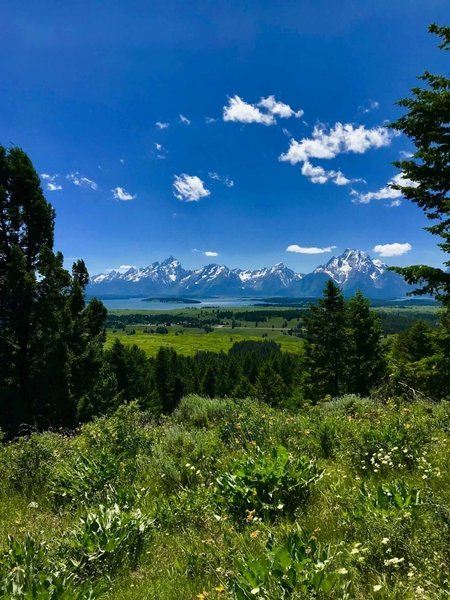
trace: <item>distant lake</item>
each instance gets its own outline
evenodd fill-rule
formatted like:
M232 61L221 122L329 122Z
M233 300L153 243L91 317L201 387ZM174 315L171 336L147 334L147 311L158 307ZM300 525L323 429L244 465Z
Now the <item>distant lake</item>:
M262 299L234 298L195 298L196 302L191 304L184 302L174 302L166 301L162 302L156 300L148 302L144 301L144 298L137 298L101 299L106 308L113 310L123 309L158 310L167 310L192 308L221 307L241 307L252 306L263 303Z

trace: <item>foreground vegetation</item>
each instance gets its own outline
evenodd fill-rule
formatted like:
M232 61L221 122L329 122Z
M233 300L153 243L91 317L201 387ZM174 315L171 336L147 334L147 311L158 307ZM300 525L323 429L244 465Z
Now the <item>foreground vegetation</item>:
M184 398L173 415L156 423L133 404L121 406L115 415L86 424L74 436L61 433L36 433L3 446L0 451L0 596L6 598L36 598L207 599L351 598L428 599L447 598L450 593L449 569L450 481L447 465L450 459L449 403L402 403L393 399L386 403L349 396L291 413L249 400L216 400L192 396Z

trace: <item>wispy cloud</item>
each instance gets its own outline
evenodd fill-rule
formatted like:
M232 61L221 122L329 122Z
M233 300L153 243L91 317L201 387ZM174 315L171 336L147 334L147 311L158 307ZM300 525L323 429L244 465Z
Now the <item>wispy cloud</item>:
M170 125L170 123L169 122L165 122L157 121L155 124L156 127L161 130L168 128Z
M40 175L42 180L46 182L46 190L49 191L58 191L63 189L62 185L61 185L56 181L59 176L58 174L51 175L46 173L43 173Z
M227 187L230 188L234 186L234 181L230 178L226 176L220 176L218 173L214 172L209 172L208 175L211 179L219 181Z
M208 257L215 257L219 256L219 253L214 251L206 251L202 252L202 254Z
M191 124L191 120L182 114L180 112L179 117L179 123L186 125L190 125Z
M380 255L382 257L393 257L400 256L412 250L412 247L410 243L397 243L385 244L381 244L374 246L373 251Z
M134 265L121 265L120 267L114 268L110 268L105 270L105 272L110 272L114 271L117 272L124 273L130 270L130 269L134 269L138 268Z
M304 247L294 244L290 245L286 248L286 251L294 253L313 255L332 252L337 246L319 247Z
M210 191L204 187L204 183L198 176L194 176L183 173L179 175L174 175L173 192L175 197L182 201L190 202L194 201L198 201L202 198L210 196Z
M69 173L66 177L66 179L73 183L76 186L80 187L89 188L93 190L98 190L98 185L95 181L83 176L82 177L78 171L73 173Z
M117 187L111 190L113 194L114 199L121 201L130 201L136 199L137 195L137 194L133 195L126 191L123 187Z
M47 191L58 191L63 189L61 185L56 183L50 182L48 182L46 187Z
M358 111L361 113L366 114L370 112L379 108L379 102L375 100L369 100L362 105L358 107Z
M159 159L166 159L167 157L168 151L165 149L161 143L154 143L154 147L156 152L156 157Z
M361 193L357 191L353 190L349 193L353 196L353 203L367 204L374 200L393 200L388 206L395 207L400 206L401 202L400 199L402 196L402 191L390 186L417 187L416 183L404 177L403 173L397 173L385 186L374 192Z
M206 116L205 119L206 124L211 124L217 122L218 120L217 118L209 117L211 116Z
M223 107L223 121L230 121L239 122L244 124L257 123L267 125L272 125L276 124L276 117L285 118L296 117L300 117L304 114L302 110L295 111L287 104L277 101L273 95L263 98L256 104L252 104L245 102L239 95L234 95L228 99L228 104Z

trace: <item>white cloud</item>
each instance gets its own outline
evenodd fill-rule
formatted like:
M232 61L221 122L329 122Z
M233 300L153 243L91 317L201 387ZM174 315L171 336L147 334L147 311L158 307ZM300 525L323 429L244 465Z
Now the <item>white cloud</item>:
M124 188L120 187L115 187L117 188L112 189L113 196L116 200L125 201L129 201L134 200L137 196L138 195L133 195L127 192Z
M47 191L58 191L63 189L61 185L56 183L50 182L48 182L46 187Z
M182 124L186 125L190 125L191 123L190 119L187 118L187 117L180 113L179 118L179 122Z
M89 188L93 190L97 190L98 186L96 182L83 176L81 176L79 172L75 172L67 175L66 179L70 181L75 185L81 187Z
M122 273L124 273L131 269L135 269L138 268L134 265L121 265L120 267L107 269L106 268L105 272L110 272L114 271Z
M391 244L381 244L374 246L373 251L383 257L391 257L400 256L412 250L412 247L410 243L400 243L396 242Z
M400 150L400 156L403 158L408 159L413 157L415 155L411 152L402 150L401 152Z
M212 251L204 251L202 254L208 257L216 257L220 254L218 252Z
M375 192L360 193L354 190L350 192L354 198L353 202L356 203L367 204L374 200L395 200L395 202L391 202L388 206L397 207L402 203L398 200L403 196L401 190L395 189L390 185L398 185L406 187L417 187L417 183L410 180L404 177L403 173L399 173L392 177L386 185Z
M379 102L374 100L368 100L366 103L361 106L358 107L358 110L363 113L366 114L370 112L379 108Z
M303 110L294 111L290 106L282 102L277 101L273 95L269 96L261 99L261 101L257 105L264 108L270 113L281 118L289 118L294 117L299 118L305 114Z
M159 151L163 150L163 148L162 144L158 143L155 143L154 145L156 150Z
M170 124L169 122L165 122L157 121L155 124L157 128L161 129L162 130L167 128L171 125Z
M296 253L313 255L315 254L319 254L331 252L337 247L335 246L321 247L304 247L295 244L289 245L286 249L286 251Z
M247 103L238 96L236 95L230 98L229 97L228 105L223 107L223 121L231 121L243 123L258 123L266 125L274 125L276 122L272 114L265 114L259 110L256 106Z
M216 180L222 183L227 187L230 188L234 186L234 181L228 177L226 176L220 176L218 173L214 172L209 172L208 174L211 179Z
M183 174L174 176L175 178L173 185L174 190L173 191L175 197L182 201L190 202L193 201L198 201L202 198L210 196L210 191L204 187L204 182L199 177L190 175L183 173Z
M347 185L353 181L358 181L348 179L339 169L338 171L332 170L327 171L322 166L313 166L309 161L305 161L302 166L301 172L304 176L309 178L312 183L324 184L330 181L339 186Z
M234 95L228 99L228 105L223 107L223 121L233 121L243 123L257 123L267 125L273 125L277 122L275 117L285 118L296 117L300 117L304 114L302 110L295 111L288 105L282 102L277 101L273 95L261 99L259 103L255 104L246 103L239 95Z
M51 175L46 173L42 173L41 175L41 179L45 181L46 181L46 190L49 191L58 191L63 189L62 185L56 182L56 179L60 176L57 174Z
M217 121L219 119L207 116L206 115L205 120L206 124L211 124Z
M168 152L163 146L162 144L158 143L154 143L154 147L156 151L156 157L159 159L166 159Z
M378 148L389 145L393 136L397 134L381 126L368 129L363 125L355 127L351 124L344 124L337 122L334 127L328 130L322 125L316 125L310 138L305 137L299 141L291 139L288 151L280 156L279 160L295 165L300 162L307 162L310 158L331 159L342 153L354 153L361 154L372 148Z
M286 128L282 128L282 131L284 135L290 138L291 138L293 134Z

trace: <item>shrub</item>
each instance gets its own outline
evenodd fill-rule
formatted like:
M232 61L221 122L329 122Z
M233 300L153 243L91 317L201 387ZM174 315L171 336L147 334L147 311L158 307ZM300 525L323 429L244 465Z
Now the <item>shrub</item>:
M174 417L176 421L185 425L190 425L197 428L209 428L222 422L233 419L238 409L238 405L233 400L223 399L219 400L201 397L196 395L189 395L182 399L174 414Z
M298 526L282 543L278 542L271 536L260 557L248 557L238 562L236 575L231 580L235 600L252 600L256 598L267 599L295 597L316 598L333 595L335 589L338 585L344 590L348 587L345 579L346 569L336 570L332 568L333 560L330 546L320 544L315 537L309 535Z
M44 542L39 542L28 534L22 543L9 536L6 550L0 558L0 597L12 600L24 600L32 598L38 600L94 600L104 597L105 586L93 586L86 582L77 581L76 575L52 555L50 547Z
M243 461L238 460L233 463L230 470L217 478L218 492L218 501L226 503L229 510L238 520L246 520L250 522L256 518L268 520L273 520L280 515L292 515L296 509L305 502L309 494L310 486L320 478L321 474L314 461L302 456L291 456L284 447L279 446L269 453L265 453L258 449L255 455L250 455Z
M149 533L152 522L147 516L143 515L139 509L133 510L121 508L116 504L114 506L108 507L100 505L95 509L90 510L68 537L69 555L75 570L79 573L87 573L91 575L105 573L111 573L124 566L136 566L137 560L142 550L144 542Z
M15 489L28 497L42 493L45 488L50 477L56 461L60 460L67 447L67 439L58 434L50 433L33 433L30 437L17 440L0 449L0 478L3 482L7 482Z

